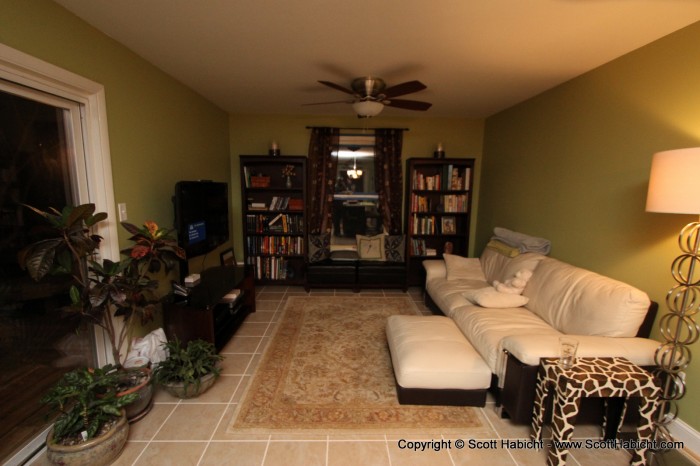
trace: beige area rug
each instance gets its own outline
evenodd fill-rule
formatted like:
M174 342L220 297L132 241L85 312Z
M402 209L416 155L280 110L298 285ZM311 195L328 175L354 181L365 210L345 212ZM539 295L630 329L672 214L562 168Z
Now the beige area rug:
M305 297L291 297L273 338L228 428L228 433L263 433L290 432L339 433L343 431L384 433L407 432L470 432L482 426L480 414L476 408L404 405L398 403L390 357L385 334L385 322L389 315L419 313L409 297L398 296L385 298Z

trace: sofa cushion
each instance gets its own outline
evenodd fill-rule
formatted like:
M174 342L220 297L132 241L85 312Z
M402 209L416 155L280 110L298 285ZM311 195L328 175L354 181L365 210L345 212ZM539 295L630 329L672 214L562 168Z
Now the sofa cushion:
M489 309L476 306L464 306L453 311L451 317L472 345L480 354L493 373L497 375L501 382L505 365L505 360L501 342L506 337L516 335L550 335L558 337L562 334L554 329L539 317L523 307L499 309Z
M615 337L634 337L643 321L650 304L648 296L643 292L629 285L578 267L547 257L542 260L536 268L522 295L530 298L526 307L561 332L569 334L592 335Z
M471 302L485 308L508 308L519 307L524 305L530 300L526 297L518 294L504 293L498 291L493 287L484 287L486 288L474 289L468 291L462 292L462 296Z
M461 280L476 280L483 281L484 277L479 259L474 258L470 258L449 254L443 254L446 270L446 278L448 281Z
M572 335L578 342L577 357L623 357L640 366L655 366L654 354L661 343L650 339L642 338L616 338L582 335ZM549 357L559 357L559 339L557 335L512 335L504 338L501 344L503 349L514 356L521 362L528 365L539 365L540 358Z
M457 280L449 281L445 278L437 278L426 282L426 290L434 302L446 316L451 317L454 310L458 309L465 306L476 306L462 296L462 292L489 286L484 280Z
M357 252L352 250L340 250L338 251L333 251L330 255L330 259L333 261L342 262L346 262L350 261L350 262L359 260L359 256Z

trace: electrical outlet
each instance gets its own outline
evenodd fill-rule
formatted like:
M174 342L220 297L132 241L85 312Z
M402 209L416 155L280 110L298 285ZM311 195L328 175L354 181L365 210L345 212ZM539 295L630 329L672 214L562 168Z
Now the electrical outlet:
M127 208L126 203L119 203L118 206L118 211L119 221L122 222L127 221L128 217L127 212Z

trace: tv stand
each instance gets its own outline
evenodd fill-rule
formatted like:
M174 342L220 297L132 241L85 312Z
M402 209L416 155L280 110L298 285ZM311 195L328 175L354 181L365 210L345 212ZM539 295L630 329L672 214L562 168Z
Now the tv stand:
M197 339L205 340L215 345L217 353L223 348L249 314L255 311L255 288L252 272L244 267L222 266L210 268L202 272L199 284L192 288L189 297L164 304L164 325L168 340L176 337L184 343ZM233 303L222 303L222 298L234 289L240 290L240 295Z

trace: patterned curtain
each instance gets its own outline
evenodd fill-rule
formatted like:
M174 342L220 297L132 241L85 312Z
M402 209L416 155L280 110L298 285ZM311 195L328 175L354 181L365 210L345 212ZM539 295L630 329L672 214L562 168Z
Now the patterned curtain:
M402 147L403 129L376 129L375 156L375 186L378 194L379 210L383 220L383 224L388 231L390 235L397 235L402 233L402 221L401 216L403 199L402 164Z
M308 156L308 200L307 205L309 234L315 234L330 233L332 228L332 208L336 174L337 158L332 156L332 151L338 147L339 139L339 128L312 128Z

